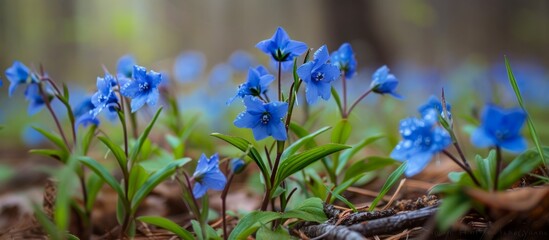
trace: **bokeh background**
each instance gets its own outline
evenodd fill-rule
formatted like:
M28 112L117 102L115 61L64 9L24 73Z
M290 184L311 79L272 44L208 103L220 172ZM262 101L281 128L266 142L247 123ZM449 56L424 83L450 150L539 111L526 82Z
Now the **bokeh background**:
M148 1L117 0L73 1L0 0L0 69L7 69L15 59L34 69L43 64L52 79L69 84L75 102L95 91L96 76L103 76L103 66L114 73L119 57L131 54L139 65L164 73L166 78L174 79L182 108L188 118L200 115L200 125L190 139L197 151L214 151L215 140L208 137L209 132L241 133L251 137L250 132L236 129L231 123L244 106L236 101L228 107L225 102L235 94L238 84L245 81L247 67L262 64L269 66L268 58L254 47L257 42L271 37L277 26L283 26L293 39L305 42L314 50L325 43L332 52L345 42L353 44L360 72L349 82L352 100L368 88L374 70L386 63L400 81L399 93L405 97L402 101L386 96L369 96L352 118L356 125L353 138L357 139L368 134L384 132L390 137L378 147L387 154L398 139L397 127L399 119L416 114L416 108L433 94L439 95L443 86L453 107L458 124L463 130L462 141L467 142L469 122L460 120L477 114L485 103L491 102L510 107L518 105L508 82L503 62L503 55L509 56L530 113L536 122L543 142L549 141L548 113L549 67L549 3L545 1L477 1L473 0L457 1L416 0L402 1L326 1L311 0L291 1L218 0L186 1L176 0ZM11 99L7 96L9 81L1 74L4 86L0 88L0 124L6 127L0 131L0 161L2 178L15 174L11 166L37 160L27 150L44 144L30 126L52 127L53 123L47 111L28 117L22 88ZM317 126L332 123L337 112L334 103L330 102L311 106L323 115ZM102 127L116 129L118 122L103 121ZM145 121L151 116L144 113L140 120ZM302 113L296 120L304 120Z

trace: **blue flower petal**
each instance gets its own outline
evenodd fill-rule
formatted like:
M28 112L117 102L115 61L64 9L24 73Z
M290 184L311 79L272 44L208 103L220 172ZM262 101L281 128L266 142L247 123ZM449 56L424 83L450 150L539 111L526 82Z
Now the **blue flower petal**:
M503 149L513 152L518 153L525 151L527 148L527 142L525 138L520 136L517 136L517 137L510 139L507 140L500 143L500 147Z
M416 175L422 171L427 165L429 163L433 156L433 154L429 152L426 152L422 153L416 154L410 158L407 162L406 171L405 169L405 174L407 177L411 177Z
M144 106L144 105L147 101L147 97L145 96L138 96L134 98L133 98L131 102L131 112L133 113L140 109L140 108Z
M496 144L492 137L487 134L483 128L476 128L472 134L471 139L472 144L480 148L484 148L496 145Z

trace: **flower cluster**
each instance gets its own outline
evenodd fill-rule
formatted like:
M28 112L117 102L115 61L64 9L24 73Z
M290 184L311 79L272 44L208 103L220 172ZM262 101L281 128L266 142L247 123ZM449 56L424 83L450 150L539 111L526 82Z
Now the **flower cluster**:
M434 108L429 108L426 113L422 118L406 118L400 122L400 133L403 139L393 150L390 155L390 157L403 162L408 162L405 172L406 176L410 177L416 175L424 169L435 154L442 151L452 143L451 135L443 128L438 125L438 111Z
M200 198L206 193L208 189L221 190L225 187L227 180L224 174L220 171L219 166L219 158L218 154L214 154L209 159L206 155L202 154L199 160L193 176L195 184L193 188L193 194L196 199Z

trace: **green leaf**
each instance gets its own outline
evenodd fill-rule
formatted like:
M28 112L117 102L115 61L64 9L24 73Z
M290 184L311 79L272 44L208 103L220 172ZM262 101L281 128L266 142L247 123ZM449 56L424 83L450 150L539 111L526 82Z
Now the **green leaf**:
M70 220L70 204L72 195L78 182L74 180L79 178L75 173L75 167L77 162L72 156L67 162L67 164L63 167L59 173L58 177L59 181L57 185L57 191L55 203L54 216L54 221L57 228L62 232L64 232L68 229Z
M310 134L307 130L294 122L291 122L289 126L289 128L298 138L302 138ZM311 140L306 142L305 145L309 149L314 147L318 145L316 143L313 138Z
M457 193L448 196L444 198L444 200L439 208L438 212L436 213L437 225L439 230L444 232L448 229L471 209L472 205L471 200L466 196L462 193Z
M127 165L127 159L124 150L119 146L113 143L109 138L101 136L97 137L102 143L108 147L115 157L121 169L124 171L128 168Z
M264 225L258 229L256 235L256 239L293 239L290 235L286 230L279 226L275 231L271 230L271 228Z
M133 147L130 154L129 159L134 162L137 158L145 141L150 133L154 125L162 110L161 106L157 111L156 113L149 124L142 133L139 137L136 143Z
M246 239L250 235L254 233L260 226L267 224L272 221L280 218L280 214L275 212L269 212L253 211L242 218L238 223L229 236L230 240L242 239Z
M338 108L339 112L342 112L342 106L341 102L340 97L336 89L332 86L331 89L331 93L335 101Z
M544 150L543 150L537 133L533 122L524 105L520 90L517 83L509 62L506 56L505 57L505 63L510 83L514 91L517 98L517 100L522 109L527 113L527 122L529 130L531 137L535 144L537 151L542 162L545 166L547 166L547 162L545 158L546 156L543 154Z
M33 205L35 215L37 220L52 240L53 239L62 239L63 237L62 231L59 230L56 226L48 217L38 205Z
M47 149L31 149L29 152L33 154L36 154L53 158L58 160L62 162L62 163L66 163L68 156L69 156L67 152L61 150Z
M66 152L68 154L70 151L60 136L54 133L49 132L38 127L33 127L34 129L40 133L45 137L48 139L62 150Z
M445 183L441 184L438 184L434 186L434 187L430 189L429 194L440 194L438 193L451 194L456 193L460 191L461 191L462 188L463 187L458 184L452 183Z
M348 121L347 119L342 119L334 128L332 132L331 139L332 143L337 143L342 144L346 143L346 142L350 136L352 129L351 125Z
M406 163L402 163L393 173L391 173L384 185L382 187L378 195L374 200L370 206L368 211L373 211L377 205L378 203L386 194L391 188L400 178L403 175L406 168Z
M298 171L299 171L316 161L324 157L347 148L349 148L349 146L338 144L327 144L325 145L316 147L298 154L293 155L289 157L283 162L281 162L277 173L275 177L275 182L273 186L278 186L285 179Z
M306 199L298 205L297 205L295 209L290 210L282 214L281 218L297 218L306 221L310 221L320 223L326 221L327 219L323 209L323 204L321 198L310 198Z
M311 141L317 136L331 128L329 127L325 127L303 137L299 137L301 138L286 148L286 150L282 153L281 160L282 161L283 161L295 153L303 146Z
M173 162L151 175L143 185L139 189L135 194L131 201L131 209L134 213L141 202L153 189L155 187L164 180L172 175L176 171L176 167L177 168L181 167L192 160L189 158L185 158L183 159L177 160Z
M81 153L82 155L86 155L88 153L89 147L94 136L97 126L92 124L87 130L85 134L81 140L80 145Z
M244 239L255 232L259 228L275 220L279 219L296 218L307 221L322 222L327 220L323 210L322 200L318 198L309 198L304 201L294 209L286 212L287 213L268 212L254 211L248 214L241 219L231 233L228 239Z
M264 176L270 176L270 171L257 150L252 144L243 138L225 135L218 133L212 133L211 135L224 141L234 146L239 149L243 152L247 154L258 166L260 170ZM270 187L270 182L265 183ZM269 181L268 177L264 178Z
M352 148L342 151L342 152L339 159L339 164L335 173L339 175L345 167L348 161L357 153L363 148L368 145L384 137L383 135L376 135L364 139L358 143L352 146Z
M128 195L128 199L132 199L135 193L145 182L148 179L149 175L147 171L139 164L135 164L132 168L129 175L129 179L128 190L127 189Z
M141 216L136 219L138 220L148 224L154 225L161 228L165 229L175 234L179 237L184 240L193 240L194 236L189 232L174 222L166 218L161 217L157 216Z
M498 190L504 190L510 187L522 177L529 173L538 166L542 163L541 156L549 157L549 147L543 147L543 152L539 153L536 149L530 149L526 151L518 156L500 173L499 179L499 183Z
M102 187L104 182L103 181L98 175L93 172L90 175L86 184L86 187L88 196L88 200L86 203L86 209L91 212L92 208L93 209L96 198L99 192Z
M203 236L203 233L202 228L199 222L195 220L191 220L191 225L194 232L197 236L197 238L195 239L201 240L205 240L205 236Z
M385 157L374 156L370 156L356 162L347 168L343 181L345 181L363 173L377 170L393 164L398 163L394 159Z
M324 185L323 185L326 189L326 190L332 194L332 196L336 198L344 203L355 212L357 212L357 210L355 206L349 201L345 198L339 194L335 192L332 191L328 186Z
M480 181L482 187L486 190L490 190L494 189L494 183L496 172L496 154L495 150L491 150L487 158L482 160L482 157L478 155L475 156L475 160L477 167L478 174L475 174L476 178Z
M76 158L89 168L96 174L106 183L112 188L116 191L119 196L124 196L124 192L121 187L120 185L112 175L101 165L98 162L91 158L86 156L81 156Z
M353 177L349 179L344 180L344 181L337 185L337 187L333 189L331 199L329 199L329 203L333 203L334 200L335 202L335 194L339 195L344 191L351 186L362 177L365 175L365 172L356 175Z

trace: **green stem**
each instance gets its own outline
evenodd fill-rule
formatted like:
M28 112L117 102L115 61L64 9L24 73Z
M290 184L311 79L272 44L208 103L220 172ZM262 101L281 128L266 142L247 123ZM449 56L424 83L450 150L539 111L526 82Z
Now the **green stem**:
M498 146L496 146L496 170L494 182L494 189L492 190L496 191L498 190L499 178L502 166L502 157L501 148Z
M228 236L226 224L226 198L228 194L228 192L234 176L235 175L231 172L229 175L226 186L225 187L221 195L222 207L222 216L223 230L223 234L224 240L228 240Z
M479 187L481 186L479 181L476 178L472 172L470 168L468 168L459 161L456 157L446 150L441 151L458 165L461 168L465 171L467 172L467 173L471 178L475 184Z
M342 116L343 118L347 118L348 115L347 110L347 89L346 84L345 71L342 71L342 76L341 81L342 79L343 97L343 101Z

